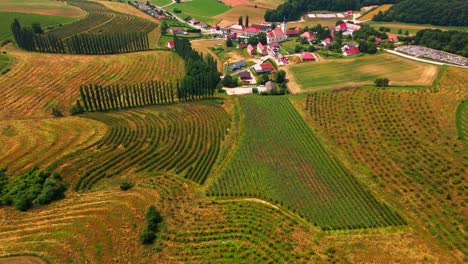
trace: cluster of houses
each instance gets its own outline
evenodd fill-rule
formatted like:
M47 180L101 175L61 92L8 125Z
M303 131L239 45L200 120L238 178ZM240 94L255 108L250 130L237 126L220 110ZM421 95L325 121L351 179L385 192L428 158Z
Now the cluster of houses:
M172 17L170 14L165 11L161 9L159 9L154 6L142 3L135 1L133 4L133 6L150 15L157 19L162 20L167 19Z
M272 29L270 25L260 24L252 24L249 28L242 25L233 25L223 30L230 39L234 40L242 37L247 38L255 36L262 32L266 34L267 44L273 43L277 43L285 41L290 37L299 36L299 28L287 29L287 25L285 21L278 27Z

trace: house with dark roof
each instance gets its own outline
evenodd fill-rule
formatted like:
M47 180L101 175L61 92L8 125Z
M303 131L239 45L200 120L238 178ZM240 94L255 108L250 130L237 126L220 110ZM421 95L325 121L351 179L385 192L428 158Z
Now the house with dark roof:
M240 71L239 76L241 80L241 81L245 82L243 81L248 81L252 79L252 77L250 71L244 71L242 72L241 73Z
M243 67L247 66L246 62L245 60L241 60L239 61L238 61L229 66L229 70L233 71L239 69L243 68Z
M270 29L270 25L258 24L252 24L251 27L254 28L258 29L261 32L266 32Z
M286 35L289 37L294 37L299 35L299 31L300 31L299 27L297 27L293 29L287 29L286 31Z

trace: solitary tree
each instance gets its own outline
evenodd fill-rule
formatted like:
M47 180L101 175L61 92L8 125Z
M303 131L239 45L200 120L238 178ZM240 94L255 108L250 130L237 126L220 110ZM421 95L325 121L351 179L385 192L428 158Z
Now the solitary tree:
M249 17L247 14L245 21L245 27L249 27Z
M243 18L244 17L240 16L238 21L238 25L243 25Z

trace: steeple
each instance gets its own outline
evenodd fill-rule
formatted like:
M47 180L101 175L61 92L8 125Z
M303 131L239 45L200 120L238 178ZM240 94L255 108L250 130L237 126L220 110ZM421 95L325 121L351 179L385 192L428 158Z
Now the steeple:
M287 25L285 17L284 17L283 21L281 25L281 28L284 33L286 33L286 29L287 29L286 25Z

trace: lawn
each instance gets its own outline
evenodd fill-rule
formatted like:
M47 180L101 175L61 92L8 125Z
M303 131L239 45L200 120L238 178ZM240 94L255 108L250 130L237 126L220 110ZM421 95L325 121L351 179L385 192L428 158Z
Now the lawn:
M390 85L413 85L428 86L432 84L436 77L438 72L438 67L433 65L418 62L409 60L388 54L381 54L377 55L369 55L346 59L328 59L315 63L294 65L289 68L293 74L297 82L302 88L303 91L310 91L331 88L354 87L366 84L372 84L375 79L381 77L390 78Z
M161 6L160 7L171 4L173 2L170 0L149 0L149 2L157 6ZM139 1L141 2L145 2L146 4L146 1Z
M216 0L192 0L194 1L185 2L171 5L166 9L173 11L175 7L183 12L175 15L180 16L178 17L184 18L187 16L193 17L197 19L206 23L211 23L209 24L215 23L219 21L219 19L213 19L214 16L218 15L227 11L230 9L228 6L223 3Z
M12 38L11 28L10 30L11 23L15 18L19 19L20 23L24 26L29 26L33 23L37 22L41 24L44 30L50 27L67 24L75 21L76 19L68 17L58 16L44 15L24 13L8 12L0 12L0 16L3 18L0 21L0 42Z
M438 26L427 24L415 24L411 23L393 22L379 22L369 21L364 24L368 24L377 29L382 26L384 27L388 27L390 28L392 33L397 33L398 29L402 29L403 33L407 30L408 30L410 34L414 34L418 31L424 29L430 28L431 29L452 30L464 31L468 31L468 27L443 26Z
M207 192L208 196L234 197L238 196L255 197L282 205L303 217L323 230L380 227L392 225L400 225L405 222L387 207L379 202L357 182L353 175L348 172L332 155L325 150L321 143L296 110L287 97L245 96L239 98L244 124L244 132L240 140L239 145L226 168L210 187Z

